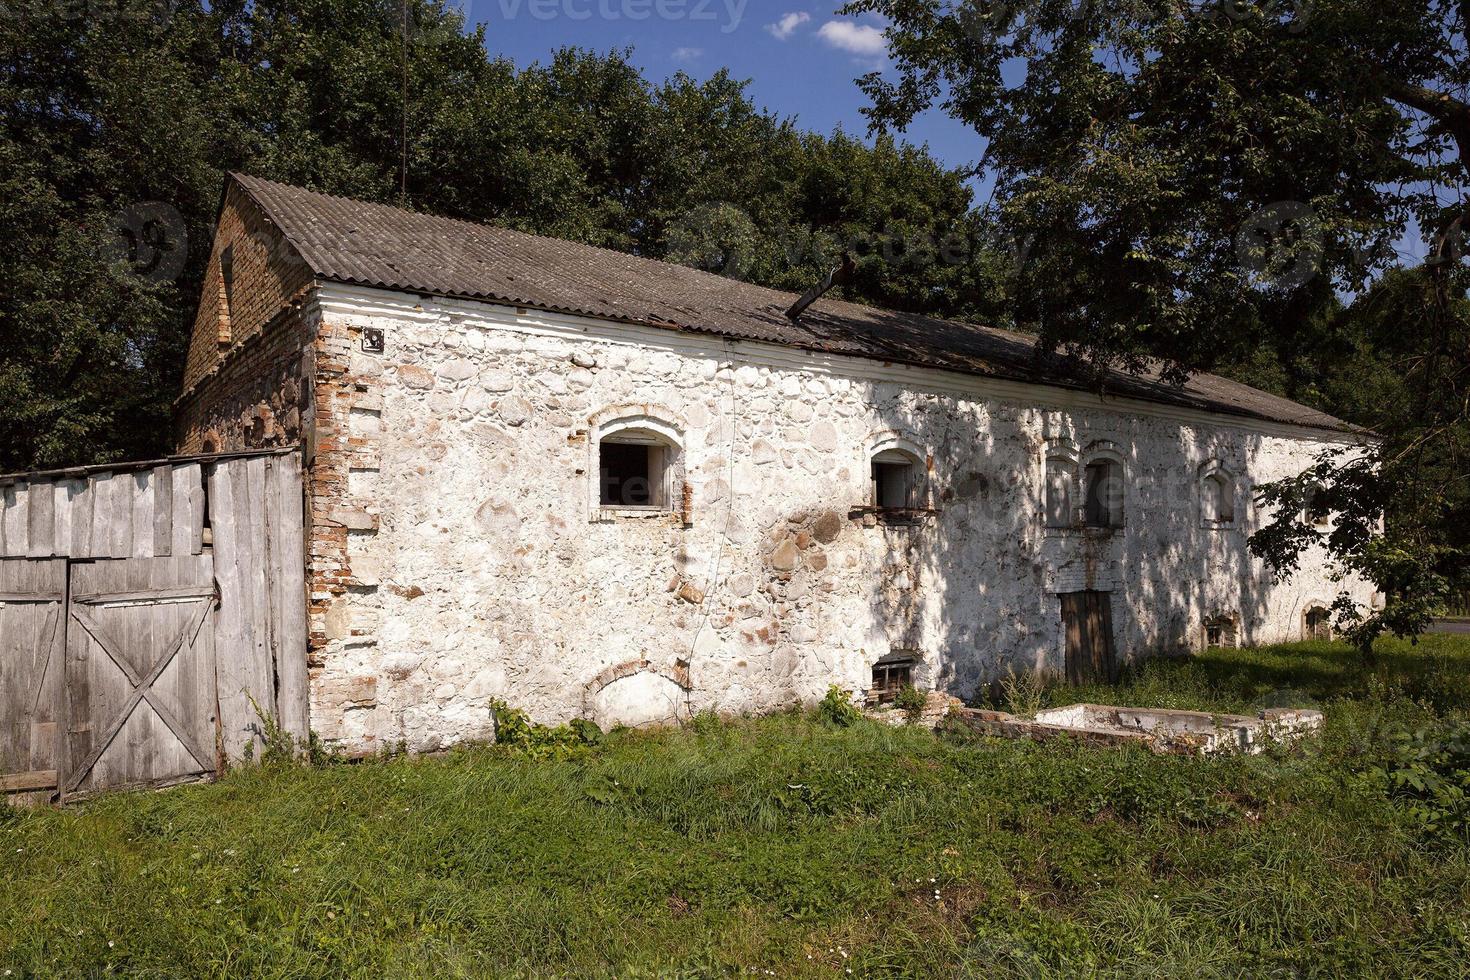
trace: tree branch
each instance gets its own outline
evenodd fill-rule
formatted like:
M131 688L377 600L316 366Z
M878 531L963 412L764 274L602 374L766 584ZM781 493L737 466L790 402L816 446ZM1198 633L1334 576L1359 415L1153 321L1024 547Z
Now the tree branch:
M1430 88L1380 76L1387 97L1422 112L1444 126L1457 143L1462 162L1470 155L1470 106L1458 99ZM1464 0L1463 6L1470 6L1470 0Z
M1470 105L1460 99L1424 86L1412 84L1385 76L1380 73L1378 77L1388 98L1424 113L1443 127L1455 142L1462 171L1470 170ZM1459 258L1458 248L1463 229L1470 223L1470 202L1467 202L1458 215L1446 221L1438 231L1430 264L1439 265ZM1463 28L1470 22L1464 19L1470 12L1470 0L1459 0Z

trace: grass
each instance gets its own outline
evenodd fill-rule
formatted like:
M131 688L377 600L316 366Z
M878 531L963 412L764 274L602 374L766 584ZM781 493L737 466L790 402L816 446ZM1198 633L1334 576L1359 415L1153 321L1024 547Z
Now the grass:
M1348 649L1325 644L1213 653L1189 661L1148 664L1115 688L1048 690L1046 698L1239 711L1280 703L1324 706L1329 733L1305 748L1259 756L1199 759L963 737L867 723L833 729L808 712L729 722L703 716L681 732L619 732L572 757L534 760L492 747L465 748L440 758L239 770L213 785L109 796L73 810L0 813L0 976L456 977L461 976L878 976L1463 976L1470 958L1470 846L1426 835L1373 771L1393 733L1470 720L1470 637L1433 636L1416 647L1388 644L1377 669L1363 669Z

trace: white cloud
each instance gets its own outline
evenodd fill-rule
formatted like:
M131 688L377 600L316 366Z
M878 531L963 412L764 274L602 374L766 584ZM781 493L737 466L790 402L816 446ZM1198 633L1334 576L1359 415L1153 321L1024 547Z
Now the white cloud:
M784 41L791 37L797 28L811 20L810 14L803 12L790 12L781 16L776 22L765 25L765 30L779 40Z
M672 54L672 59L677 62L684 63L691 63L698 60L704 53L703 49L695 47L679 47L674 50Z
M870 57L886 54L886 43L882 30L875 26L862 24L847 20L832 20L822 25L818 32L819 37L833 47L858 55Z

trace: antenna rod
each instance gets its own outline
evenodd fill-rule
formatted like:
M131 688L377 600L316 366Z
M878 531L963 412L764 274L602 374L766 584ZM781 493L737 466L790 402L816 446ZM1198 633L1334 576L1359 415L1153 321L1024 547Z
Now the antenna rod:
M848 253L844 252L841 258L841 264L826 275L815 285L804 293L784 314L794 323L798 322L801 315L807 308L835 285L848 283L851 279L856 267Z
M400 0L401 20L401 121L400 196L400 204L406 206L407 199L406 194L408 148L408 117L409 63L409 40L410 26L408 0Z

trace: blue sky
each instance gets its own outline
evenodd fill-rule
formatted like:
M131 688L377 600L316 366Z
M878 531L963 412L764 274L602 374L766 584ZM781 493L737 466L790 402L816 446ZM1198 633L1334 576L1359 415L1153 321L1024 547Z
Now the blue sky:
M487 46L492 54L508 56L521 66L544 60L559 46L576 45L601 51L632 46L635 60L649 79L657 81L682 70L701 80L725 66L739 79L749 79L749 93L755 103L784 116L794 117L802 128L827 133L840 126L853 136L866 135L866 122L859 110L865 101L854 79L887 64L879 20L844 17L835 12L839 4L804 4L790 0L460 0L469 22L485 25ZM927 143L936 157L953 166L968 166L978 159L982 145L974 132L934 110L918 120L903 137L914 143Z
M600 51L632 47L634 60L650 80L659 81L681 70L701 80L723 67L750 83L747 91L756 104L785 117L793 117L802 128L828 134L840 126L851 135L866 138L866 121L860 112L865 100L854 80L867 72L889 68L881 22L872 16L850 17L837 14L841 2L803 3L798 0L455 0L471 23L485 26L487 47L492 54L507 56L520 66L546 60L559 46L574 45ZM957 168L977 163L984 145L975 132L934 109L918 118L901 138L927 146L940 161ZM1419 261L1425 247L1412 226L1398 244L1402 260ZM976 204L983 204L990 191L989 179L972 180Z

